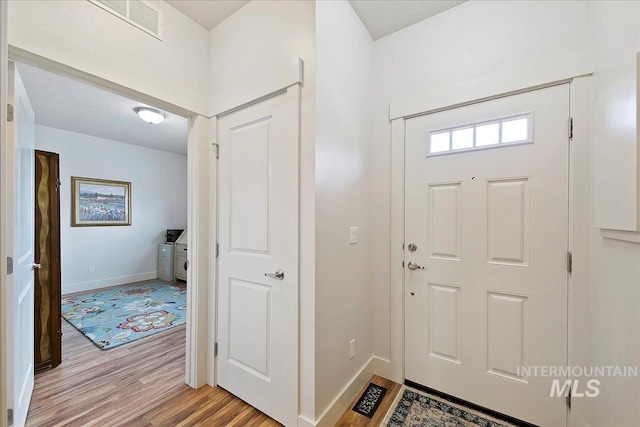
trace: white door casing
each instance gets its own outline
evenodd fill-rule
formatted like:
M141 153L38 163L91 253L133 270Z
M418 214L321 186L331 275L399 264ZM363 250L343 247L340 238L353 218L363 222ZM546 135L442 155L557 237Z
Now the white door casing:
M8 217L5 221L7 235L2 237L13 242L9 252L13 258L13 274L7 277L7 299L5 306L7 313L7 373L8 409L13 409L14 425L19 427L25 424L34 384L34 203L34 151L35 143L34 136L35 126L34 113L14 62L10 62L8 77L8 101L13 107L13 120L7 125L7 148L2 167L6 169L7 206L14 208L7 211Z
M540 425L565 425L566 411L564 398L550 397L552 378L527 375L519 366L567 366L567 279L566 256L568 245L568 153L569 84L564 84L409 119L405 123L405 244L416 243L416 251L405 250L405 260L414 262L426 269L405 270L405 378L409 380L505 414ZM459 127L529 113L534 126L530 143L508 146L499 143L495 148L426 157L428 132Z
M8 370L7 363L7 350L8 346L6 321L8 320L6 301L8 300L6 291L12 279L7 274L7 265L6 260L10 253L11 243L7 241L5 233L9 227L6 226L7 216L6 211L7 207L7 162L6 157L7 151L6 136L7 120L7 84L8 66L7 17L8 11L7 2L0 2L0 304L4 304L0 308L0 414L6 414L8 406L7 374ZM4 416L0 416L0 427L5 427L7 423Z
M217 380L218 384L286 426L296 425L298 402L298 241L299 207L299 85L292 85L283 93L220 118L218 125L219 164L219 251L218 337ZM282 280L264 274L275 274L279 269L285 273Z

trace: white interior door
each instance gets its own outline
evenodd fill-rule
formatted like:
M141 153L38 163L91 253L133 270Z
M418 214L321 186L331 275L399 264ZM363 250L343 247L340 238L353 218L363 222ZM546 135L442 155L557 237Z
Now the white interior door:
M218 364L218 384L286 426L296 425L298 394L298 310L299 124L299 89L297 85L289 88L287 92L221 118L218 125L219 159L219 229Z
M555 426L565 425L565 398L550 397L552 378L528 375L521 367L540 366L566 367L567 361L568 142L569 84L564 84L406 120L405 199L406 208L405 335L406 379L485 407L538 425Z
M7 277L7 301L5 302L7 311L7 387L8 409L13 409L14 426L24 426L34 385L34 200L34 113L21 80L14 63L10 61L8 77L8 101L13 107L14 115L7 127L7 147L2 166L7 168L7 205L10 211L5 223L8 242L8 252L13 259L13 273Z

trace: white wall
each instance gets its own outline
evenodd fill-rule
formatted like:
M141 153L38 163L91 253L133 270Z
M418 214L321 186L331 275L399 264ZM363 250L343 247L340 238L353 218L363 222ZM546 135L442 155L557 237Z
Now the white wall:
M636 60L640 39L640 2L591 2L593 18L594 62L593 90L594 96L594 133L591 142L593 154L593 226L602 228L637 229L640 152L638 141L637 64ZM591 325L591 360L594 365L640 366L640 240L640 233L626 232L608 233L592 227L592 274L590 307ZM591 403L591 425L640 426L640 379L633 378L602 378L601 395ZM610 239L611 235L625 240Z
M316 251L316 416L320 417L332 402L371 359L373 353L371 321L371 242L372 238L371 215L371 115L373 60L373 40L352 8L347 1L316 2ZM358 227L360 241L356 244L349 244L349 228ZM356 356L349 360L349 342L356 339ZM347 408L340 408L340 414Z
M214 114L236 107L242 103L254 100L256 96L265 96L264 90L278 81L283 64L287 66L294 63L298 58L303 58L305 65L305 81L303 97L308 97L314 71L314 2L305 0L293 2L284 2L277 0L262 0L251 2L212 29L209 34L209 110Z
M300 367L300 413L303 420L313 420L315 415L315 254L315 178L314 113L315 91L315 5L313 1L261 1L250 2L209 32L209 89L209 103L211 111L220 112L221 105L228 105L234 99L239 99L236 92L242 92L242 99L249 99L265 95L258 90L269 86L270 78L264 75L274 69L280 69L282 64L292 64L298 57L304 60L304 82L301 91L300 200ZM260 85L255 84L256 79L261 81ZM279 81L276 75L274 81Z
M11 0L9 4L9 44L63 64L198 113L207 115L207 79L208 75L207 44L207 31L163 1L150 1L154 6L162 10L164 17L164 39L161 41L87 1L23 1Z
M60 177L62 185L60 192L62 294L93 289L136 281L157 278L157 245L165 240L164 235L167 228L184 228L187 221L187 160L186 156L141 147L133 145L42 126L36 126L36 149L60 154ZM105 227L71 227L71 176L131 181L131 226ZM88 274L88 266L94 266L95 274Z
M595 107L594 124L594 192L597 202L594 208L594 223L596 227L611 229L640 231L640 150L638 140L637 112L638 108L638 61L637 56L640 49L640 1L595 1L591 3L593 12L594 74L593 78ZM622 181L626 185L619 185Z
M640 243L627 242L603 238L598 231L594 231L592 264L593 280L591 288L591 362L597 366L640 366L640 332L638 328L640 321ZM599 396L591 402L592 426L640 426L640 380L636 377L628 378L603 378Z

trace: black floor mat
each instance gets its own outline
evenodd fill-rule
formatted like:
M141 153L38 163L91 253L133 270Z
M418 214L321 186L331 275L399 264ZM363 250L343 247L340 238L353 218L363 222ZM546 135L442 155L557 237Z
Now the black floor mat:
M352 410L369 418L373 417L387 391L388 390L384 387L371 383L369 385L355 405Z

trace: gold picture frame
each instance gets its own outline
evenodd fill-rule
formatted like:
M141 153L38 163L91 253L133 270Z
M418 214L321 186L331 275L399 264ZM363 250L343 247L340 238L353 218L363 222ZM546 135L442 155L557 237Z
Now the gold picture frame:
M131 182L71 176L71 182L72 202L71 227L101 226L131 226Z

